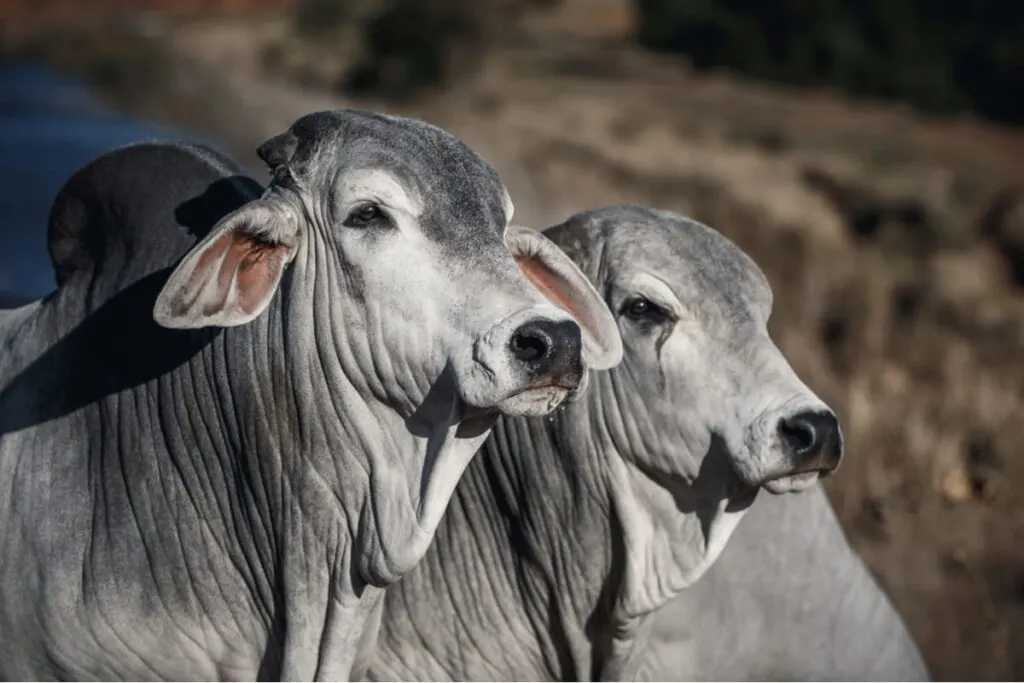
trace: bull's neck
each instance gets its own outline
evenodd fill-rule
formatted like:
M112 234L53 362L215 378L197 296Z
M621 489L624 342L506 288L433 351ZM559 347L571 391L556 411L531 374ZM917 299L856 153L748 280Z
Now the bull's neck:
M638 550L623 521L625 459L615 446L622 440L609 434L609 423L621 422L616 406L601 400L612 391L606 386L594 386L580 402L567 405L548 418L502 418L460 483L431 551L415 571L389 592L378 663L373 673L378 680L415 677L478 679L512 676L542 680L610 680L625 674L635 661L645 619L630 617L622 607L629 599L629 555ZM437 615L464 612L465 618L438 619Z
M247 671L246 676L309 678L326 673L327 677L347 675L346 662L336 658L326 663L317 659L336 650L352 654L361 634L361 622L380 594L363 579L353 546L381 550L360 537L381 522L370 508L367 452L410 446L396 441L398 429L387 406L371 404L353 390L353 382L326 353L330 344L292 324L285 326L287 298L278 296L261 316L246 326L184 333L156 331L150 339L192 348L188 358L151 379L99 401L94 407L105 431L118 437L103 458L107 478L124 488L125 507L132 512L152 508L154 494L165 497L173 522L139 529L143 546L160 549L168 556L150 559L153 564L176 568L204 563L216 578L211 592L185 574L170 579L209 608L209 620L222 629L218 619L246 626L237 634L259 655L262 669ZM144 445L136 458L114 453L132 444ZM360 604L365 593L375 600Z
M603 656L612 634L601 630L616 602L621 578L621 550L614 547L618 534L607 479L606 455L593 444L587 406L577 402L546 418L501 418L461 481L429 554L415 571L390 592L381 643L383 656L373 674L382 680L422 675L460 679L504 677L511 673L520 678L586 680L602 676ZM494 644L480 637L479 631L494 634L518 634ZM450 614L466 610L466 619L437 621L437 613ZM465 575L487 576L467 585ZM458 641L457 657L452 659L452 640ZM422 643L423 651L409 644Z
M202 359L194 359L188 372L205 377L216 400L211 403L223 432L234 435L224 456L244 473L236 480L241 494L251 497L258 521L274 535L277 555L289 560L289 543L303 554L294 561L305 566L318 554L340 589L360 594L368 582L383 585L393 579L391 565L400 566L406 558L385 557L385 567L354 565L364 555L386 555L393 549L382 547L375 535L377 527L398 533L408 530L413 504L407 484L408 474L401 468L411 450L422 449L424 439L413 436L395 407L370 396L353 365L340 357L340 350L351 342L320 330L308 303L298 312L287 296L279 296L259 318L247 325L225 330ZM408 538L395 545L406 548L414 539ZM200 449L194 456L204 460L209 456ZM205 372L197 372L196 361L204 365Z
M502 452L503 469L511 475L509 483L492 482L493 494L516 506L511 518L513 550L518 556L525 578L535 589L524 593L528 611L538 633L551 639L546 648L557 653L556 665L548 674L571 680L592 680L601 678L613 634L604 628L615 609L621 587L623 549L615 546L621 541L610 485L612 454L593 437L598 432L593 408L587 400L568 405L547 419L519 419L503 421L488 445Z
M212 517L233 516L243 547L250 538L263 545L261 563L286 552L285 544L295 542L322 548L328 556L345 550L336 546L344 528L358 518L361 500L340 497L340 472L359 478L352 461L359 445L351 425L342 420L327 421L326 416L334 397L316 393L324 385L296 371L291 362L280 303L276 302L249 325L221 330L187 363L159 380L160 399L181 406L177 419L160 426L171 459L186 462L204 473L205 485L221 489L241 502L240 508L205 509L201 512ZM345 489L355 491L361 488L350 482ZM193 504L210 508L208 499Z

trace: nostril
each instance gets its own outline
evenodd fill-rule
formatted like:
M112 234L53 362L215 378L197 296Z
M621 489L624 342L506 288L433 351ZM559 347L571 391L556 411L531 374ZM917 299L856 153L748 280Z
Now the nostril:
M549 345L543 334L536 330L526 328L516 331L513 335L510 341L510 348L514 356L519 360L526 362L530 362L542 358L548 353Z
M838 420L831 411L809 411L799 413L780 420L778 427L780 437L794 455L804 457L823 458L822 462L832 466L833 462L837 463L842 454L842 440Z
M793 450L800 454L811 450L814 445L814 428L810 425L800 420L782 420L777 429L787 443L793 446Z
M582 335L580 326L573 320L554 320L539 318L530 321L515 329L510 336L507 346L510 356L519 363L533 381L576 382L583 372Z
M817 435L813 422L801 415L781 420L779 426L779 431L784 440L790 445L797 454L802 454L814 449L816 445Z
M785 470L781 476L787 477L798 474L815 473L820 477L837 469L842 458L843 446L840 426L834 413L827 411L805 411L790 415L779 420L777 424L778 437L784 454Z

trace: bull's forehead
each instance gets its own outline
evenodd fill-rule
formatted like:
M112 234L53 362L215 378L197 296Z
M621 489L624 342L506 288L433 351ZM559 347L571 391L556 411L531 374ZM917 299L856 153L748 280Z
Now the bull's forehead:
M772 294L764 274L749 256L717 231L698 222L673 213L634 205L625 205L599 210L588 215L585 240L601 242L606 276L616 280L626 280L640 272L652 275L664 282L687 308L715 318L723 316L731 320L765 319L770 311Z
M340 174L358 171L382 172L394 177L422 208L421 226L427 236L443 242L465 244L475 238L500 236L511 217L511 202L496 170L482 157L454 136L437 127L415 119L349 110L314 113L299 120L291 129L299 139L292 167L322 191L331 191Z

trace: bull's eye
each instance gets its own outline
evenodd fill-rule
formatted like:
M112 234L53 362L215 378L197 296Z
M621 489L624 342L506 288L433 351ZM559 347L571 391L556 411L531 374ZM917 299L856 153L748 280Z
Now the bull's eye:
M352 210L344 221L344 225L348 227L365 227L384 217L383 211L376 204L370 203L364 203L357 206Z
M666 310L644 297L636 297L626 302L623 308L623 312L625 316L635 321L647 323L661 323L669 319L670 315Z
M636 317L641 317L647 314L651 308L650 303L644 299L640 298L632 301L629 306L628 311L631 316Z

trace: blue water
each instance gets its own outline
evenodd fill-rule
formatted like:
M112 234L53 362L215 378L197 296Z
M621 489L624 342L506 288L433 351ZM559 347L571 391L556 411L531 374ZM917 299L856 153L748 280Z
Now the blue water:
M46 68L32 64L0 61L0 290L32 298L43 296L56 288L46 246L46 226L53 199L65 181L79 168L96 156L119 146L144 140L174 138L203 141L198 135L123 116L106 109L82 86Z

